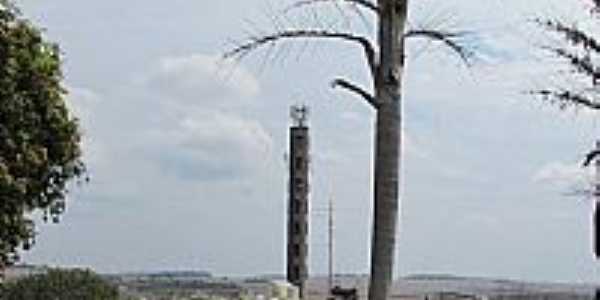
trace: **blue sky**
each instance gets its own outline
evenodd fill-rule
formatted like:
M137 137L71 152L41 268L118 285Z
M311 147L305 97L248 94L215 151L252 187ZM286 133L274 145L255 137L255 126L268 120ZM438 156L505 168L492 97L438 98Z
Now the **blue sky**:
M312 198L310 258L311 273L326 272L326 217L322 212L331 194L336 202L336 271L347 273L366 273L368 268L371 198L372 111L357 98L329 88L329 80L341 74L369 86L359 48L333 43L286 44L270 53L263 50L237 64L219 60L231 39L243 38L246 31L272 30L274 16L280 15L290 1L245 0L199 1L41 1L19 0L25 14L46 29L48 37L61 43L65 56L65 83L70 91L70 104L81 119L85 135L85 152L93 182L73 191L67 213L59 225L42 225L35 249L24 256L25 263L89 266L103 272L178 269L203 269L222 275L284 273L286 164L285 160L289 105L302 102L311 106L312 150ZM397 274L432 272L556 281L598 281L600 271L592 258L589 244L590 200L563 196L569 187L586 175L576 166L597 137L598 127L595 115L583 111L562 113L522 92L565 80L556 74L565 67L536 49L541 44L552 40L528 21L537 16L555 16L574 22L587 15L580 1L479 1L473 0L451 1L428 0L411 3L411 25L473 30L481 58L470 70L446 49L420 41L411 42L405 81L405 155L403 165L402 217L398 235ZM366 34L373 32L363 20L324 5L311 12L295 11L279 22L312 26L325 24Z

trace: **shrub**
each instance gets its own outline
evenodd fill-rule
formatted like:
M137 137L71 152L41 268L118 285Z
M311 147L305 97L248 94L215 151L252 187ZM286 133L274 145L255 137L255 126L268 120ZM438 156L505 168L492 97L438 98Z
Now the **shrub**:
M88 270L63 270L53 269L43 274L34 275L12 282L5 283L0 290L0 299L5 300L119 300L119 292L117 287L111 284L98 275Z

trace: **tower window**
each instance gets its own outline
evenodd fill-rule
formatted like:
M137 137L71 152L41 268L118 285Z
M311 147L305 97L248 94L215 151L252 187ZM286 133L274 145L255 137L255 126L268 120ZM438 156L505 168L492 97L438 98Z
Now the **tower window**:
M300 156L295 158L295 168L302 169L304 168L304 161L303 157Z

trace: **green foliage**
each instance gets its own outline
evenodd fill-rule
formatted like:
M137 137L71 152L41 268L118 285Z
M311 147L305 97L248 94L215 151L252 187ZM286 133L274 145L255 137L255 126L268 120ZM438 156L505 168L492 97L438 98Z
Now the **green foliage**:
M77 120L69 114L65 101L66 92L61 85L62 80L60 51L58 45L45 41L41 31L22 17L14 6L8 0L0 0L0 267L14 263L18 258L17 252L20 247L26 250L32 245L35 233L34 223L29 216L32 212L43 211L45 216L50 216L56 223L64 210L68 183L75 178L82 178L85 172L85 166L81 160L80 135Z
M120 299L117 287L110 284L98 275L88 270L56 270L50 270L45 274L29 276L14 282L6 283L0 290L0 298L4 300L47 300L51 299L70 300L116 300Z

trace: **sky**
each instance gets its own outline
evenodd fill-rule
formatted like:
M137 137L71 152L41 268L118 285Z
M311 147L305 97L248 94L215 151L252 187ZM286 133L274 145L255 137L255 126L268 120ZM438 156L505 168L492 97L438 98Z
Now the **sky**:
M206 270L222 276L245 276L285 272L286 153L290 104L310 105L311 155L310 273L323 275L327 269L327 200L332 197L335 203L335 271L341 273L368 273L371 218L373 110L352 95L331 89L329 82L340 74L369 87L370 83L360 49L349 44L292 42L259 51L239 62L223 61L221 55L249 34L266 33L278 27L325 26L372 36L372 22L367 12L362 18L350 10L324 4L314 8L286 10L291 1L244 0L100 1L46 1L18 0L25 15L46 30L46 37L60 43L64 56L65 85L70 92L67 100L83 127L85 156L92 182L72 188L67 211L59 225L39 223L36 247L23 256L24 263L91 267L100 272L175 270ZM562 112L525 92L569 81L562 75L567 68L539 49L542 44L557 42L530 22L534 18L547 16L586 25L589 18L582 1L522 0L425 0L410 3L410 26L468 31L467 41L479 55L470 69L445 48L422 41L410 41L404 80L404 155L402 163L401 215L398 236L395 274L446 273L542 281L597 282L600 278L600 265L591 255L590 235L591 199L564 195L574 186L584 187L589 174L577 166L598 137L598 117L583 110Z

